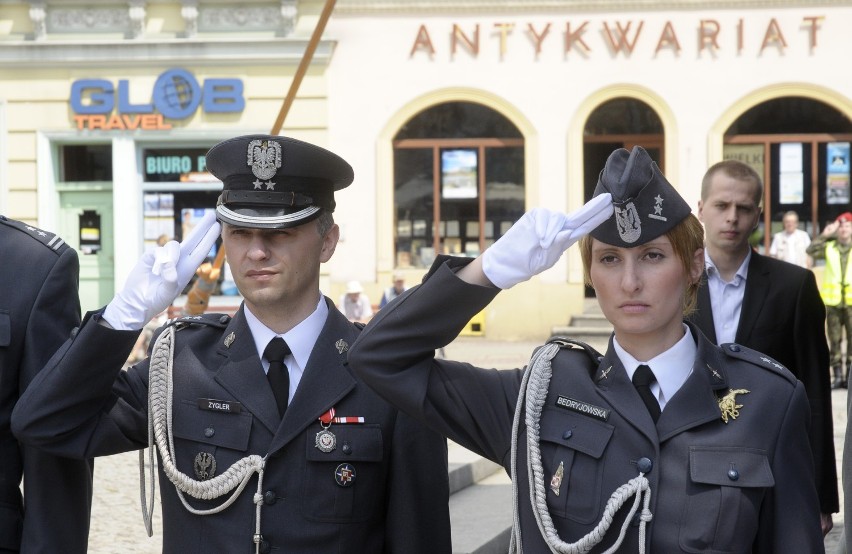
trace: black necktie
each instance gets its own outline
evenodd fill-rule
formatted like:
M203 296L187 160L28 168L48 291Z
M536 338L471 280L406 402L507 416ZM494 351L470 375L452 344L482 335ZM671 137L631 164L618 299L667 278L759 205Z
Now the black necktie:
M269 362L269 369L267 373L267 377L277 403L279 414L282 418L288 406L289 388L289 375L287 367L283 362L286 356L290 354L291 350L282 337L275 337L270 341L265 350L263 355Z
M647 408L654 422L657 422L661 413L659 403L650 388L651 384L655 382L656 378L649 366L643 364L638 366L633 375L632 382Z

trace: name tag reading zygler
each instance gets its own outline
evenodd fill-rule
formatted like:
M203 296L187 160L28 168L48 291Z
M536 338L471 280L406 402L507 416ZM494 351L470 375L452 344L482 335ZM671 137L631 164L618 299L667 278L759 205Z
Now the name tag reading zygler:
M218 412L239 413L241 412L241 404L236 401L199 398L197 402L198 407L203 410L214 411Z

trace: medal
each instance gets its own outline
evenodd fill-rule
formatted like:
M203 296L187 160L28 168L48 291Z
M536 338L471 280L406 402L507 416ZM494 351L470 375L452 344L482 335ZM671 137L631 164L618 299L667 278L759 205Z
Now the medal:
M324 428L316 434L315 445L320 451L327 453L332 452L336 447L336 437L328 428Z
M352 485L355 479L356 475L354 466L348 463L342 463L335 469L335 480L338 485L342 487L348 487Z
M316 435L315 442L315 447L325 453L332 452L336 447L336 437L329 429L334 418L335 410L333 407L319 417L320 424L322 428Z

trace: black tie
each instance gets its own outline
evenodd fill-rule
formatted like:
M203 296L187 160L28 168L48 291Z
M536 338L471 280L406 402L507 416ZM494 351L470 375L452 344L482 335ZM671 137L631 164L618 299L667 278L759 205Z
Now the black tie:
M291 350L282 337L275 337L270 341L265 350L263 355L269 362L269 369L267 373L267 377L277 403L279 414L282 418L288 406L289 388L289 375L287 367L283 362L286 356L290 354Z
M633 375L632 382L646 406L654 422L657 422L661 413L660 407L658 402L650 388L651 384L655 382L656 378L649 366L643 364L638 366Z

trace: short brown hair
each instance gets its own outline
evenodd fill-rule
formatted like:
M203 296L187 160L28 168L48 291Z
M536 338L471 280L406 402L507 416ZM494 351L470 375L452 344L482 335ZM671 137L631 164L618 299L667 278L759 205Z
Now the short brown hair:
M689 280L695 251L704 247L704 228L694 214L689 214L688 216L664 234L669 238L676 255L680 260ZM592 286L590 274L592 255L592 247L593 239L589 234L581 238L579 243L584 269L584 280L587 285ZM697 306L697 295L700 282L700 278L694 282L689 282L684 296L682 310L685 317L694 312Z
M712 179L717 172L721 171L731 178L752 183L755 187L755 205L760 206L763 196L763 186L762 179L752 167L742 162L735 160L724 160L713 165L707 170L702 180L701 195L702 201L706 200L709 195L709 191Z

